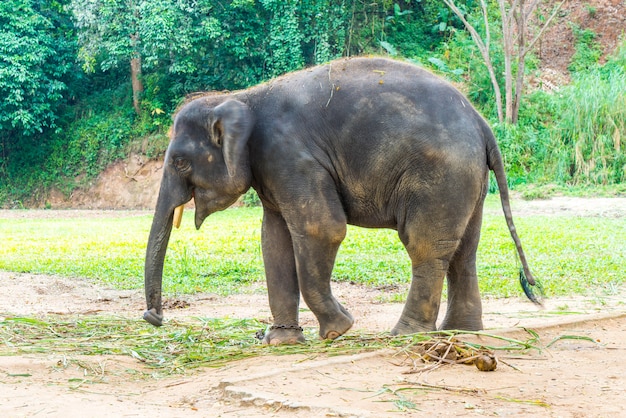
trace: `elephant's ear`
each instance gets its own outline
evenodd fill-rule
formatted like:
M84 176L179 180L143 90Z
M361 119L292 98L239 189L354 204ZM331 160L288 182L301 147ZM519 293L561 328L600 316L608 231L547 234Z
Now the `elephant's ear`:
M238 174L237 171L241 169L243 164L247 163L247 155L246 146L254 124L254 117L252 112L246 104L237 100L227 100L213 109L211 121L211 130L212 140L216 145L221 146L228 172L230 177L234 177Z

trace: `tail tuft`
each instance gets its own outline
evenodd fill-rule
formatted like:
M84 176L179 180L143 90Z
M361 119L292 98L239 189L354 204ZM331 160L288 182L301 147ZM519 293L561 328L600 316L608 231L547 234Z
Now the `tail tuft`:
M522 288L529 300L538 305L543 306L542 300L544 296L543 288L540 282L535 280L535 284L531 285L528 280L524 272L523 268L520 268L519 281ZM534 286L538 292L537 296L533 290Z

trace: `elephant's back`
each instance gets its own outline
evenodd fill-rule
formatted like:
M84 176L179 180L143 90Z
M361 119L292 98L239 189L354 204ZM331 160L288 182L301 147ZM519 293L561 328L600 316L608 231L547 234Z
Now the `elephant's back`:
M356 161L379 159L383 157L414 161L440 155L448 161L453 160L458 164L485 164L486 140L483 129L484 121L465 97L448 82L413 64L382 58L346 58L283 76L248 91L250 103L258 117L258 132L269 141L300 141L307 146L313 144L325 154Z
M377 94L393 92L418 96L425 101L441 99L443 95L463 97L452 85L421 67L405 62L384 58L343 58L321 65L286 74L244 92L254 96L254 101L266 107L278 102L289 102L302 105L310 110L315 109L326 109L335 101L356 100L366 97L375 100Z
M480 117L467 99L448 82L420 67L409 63L383 58L344 58L322 65L287 74L250 90L246 93L262 118L274 118L281 115L292 120L297 119L299 124L324 122L338 131L353 131L354 124L359 124L369 131L378 126L387 132L393 125L402 130L410 129L418 130L436 126L459 132L466 132L469 127L475 127L477 133Z

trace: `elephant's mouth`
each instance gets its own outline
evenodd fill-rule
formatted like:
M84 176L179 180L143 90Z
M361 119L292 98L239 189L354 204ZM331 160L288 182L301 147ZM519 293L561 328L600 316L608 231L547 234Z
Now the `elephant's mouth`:
M237 201L239 195L221 195L212 190L193 188L191 191L191 196L188 201L174 208L173 225L175 228L179 228L181 224L185 204L193 198L195 205L195 223L196 229L200 229L201 226L206 218L213 213L227 208Z
M191 199L193 199L195 204L195 223L196 229L200 228L205 218L212 213L220 209L215 207L216 205L215 199L211 199L210 193L204 192L201 190L198 194L200 198L197 198L196 193L196 189L193 189L191 193ZM173 227L180 228L185 207L187 202L175 207L173 217ZM203 199L203 197L208 197L208 199Z
M200 229L203 222L210 214L226 209L238 199L239 195L221 194L213 190L202 189L200 188L195 188L193 192L195 204L195 223L196 229Z

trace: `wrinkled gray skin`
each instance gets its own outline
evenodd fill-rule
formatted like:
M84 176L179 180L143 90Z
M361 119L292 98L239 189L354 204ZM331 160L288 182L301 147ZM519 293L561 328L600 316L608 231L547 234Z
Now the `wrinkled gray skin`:
M477 283L476 256L489 171L494 170L506 219L529 283L534 284L512 221L502 158L490 128L462 94L444 81L417 66L385 59L358 58L341 60L288 75L244 91L227 94L209 94L186 103L176 115L148 245L145 264L146 320L160 327L163 319L161 297L163 265L175 208L195 198L195 224L198 229L209 214L227 208L252 186L258 193L263 205L262 247L270 306L276 327L267 333L264 342L274 344L304 342L302 331L297 328L300 294L320 323L320 337L335 339L350 329L354 317L332 296L330 278L338 248L345 236L347 224L373 228L395 228L412 261L412 281L406 305L391 334L403 334L435 330L444 277L448 278L448 310L440 329L478 330L483 328L481 302Z

